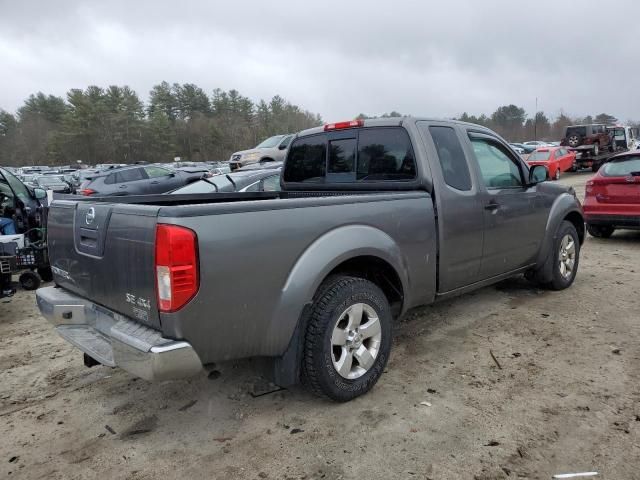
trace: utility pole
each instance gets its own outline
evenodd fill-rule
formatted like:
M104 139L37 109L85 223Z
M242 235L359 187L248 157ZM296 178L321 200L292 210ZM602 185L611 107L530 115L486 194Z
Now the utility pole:
M534 140L538 141L537 140L537 123L538 103L538 97L536 97L535 100L535 105L534 124Z

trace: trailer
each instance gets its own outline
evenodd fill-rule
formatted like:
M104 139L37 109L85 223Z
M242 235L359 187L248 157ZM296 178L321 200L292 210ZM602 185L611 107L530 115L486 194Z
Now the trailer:
M576 151L576 158L571 170L571 171L575 172L582 169L589 168L594 172L597 172L601 165L609 161L610 158L622 152L628 151L628 149L620 149L613 151L598 151L595 153L593 148L586 148L589 147L593 147L590 145L586 145L574 148L567 148L571 151Z

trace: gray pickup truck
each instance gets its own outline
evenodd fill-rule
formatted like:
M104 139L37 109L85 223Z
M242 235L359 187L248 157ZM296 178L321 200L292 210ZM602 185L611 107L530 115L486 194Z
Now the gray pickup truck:
M214 362L250 357L268 357L273 363L275 381L284 387L302 380L315 393L343 402L369 391L383 372L391 351L391 322L409 309L473 290L519 274L557 291L571 286L577 272L580 248L585 234L582 208L572 188L547 181L546 166L528 167L503 139L484 127L452 121L405 118L336 123L301 132L292 141L281 177L281 192L92 198L68 197L52 202L48 228L50 256L56 285L37 290L38 308L62 336L85 353L85 363L118 366L149 381L193 376Z

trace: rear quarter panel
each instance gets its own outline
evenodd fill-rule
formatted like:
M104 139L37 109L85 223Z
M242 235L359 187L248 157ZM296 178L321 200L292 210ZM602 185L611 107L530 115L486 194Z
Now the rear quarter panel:
M200 289L195 298L179 312L160 315L165 336L185 339L193 345L204 363L254 356L276 356L284 353L305 305L311 301L316 289L329 272L344 260L361 255L377 255L395 267L405 287L405 308L431 301L435 293L435 219L431 200L426 192L401 193L244 202L234 205L175 207L161 213L158 223L176 223L192 229L198 234L200 273Z

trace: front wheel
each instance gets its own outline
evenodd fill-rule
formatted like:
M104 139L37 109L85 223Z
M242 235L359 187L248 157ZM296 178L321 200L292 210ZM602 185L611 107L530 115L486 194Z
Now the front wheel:
M556 181L560 179L560 170L558 167L555 172L554 178Z
M588 225L586 227L589 234L594 237L599 238L610 238L614 231L614 227L608 226L602 226L586 224Z
M346 402L369 391L381 376L389 357L391 346L391 324L392 318L388 301L378 286L365 279L347 276L333 278L319 289L319 294L313 304L305 337L303 361L303 371L305 383L315 394L327 397L335 401Z
M568 288L573 282L577 273L579 263L580 245L579 238L575 227L571 222L564 220L560 226L554 243L553 258L553 275L550 283L550 287L555 290L562 290Z
M599 149L599 144L597 141L593 146L593 154L594 156L598 156L600 152Z

